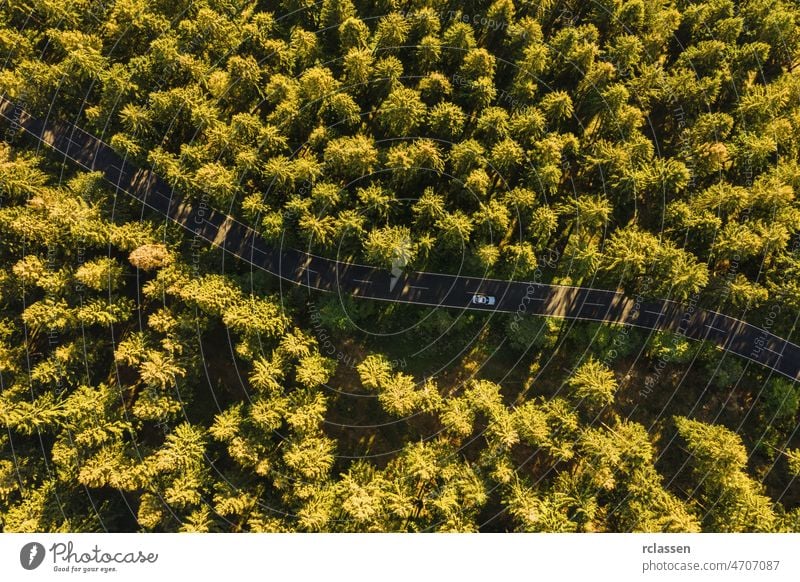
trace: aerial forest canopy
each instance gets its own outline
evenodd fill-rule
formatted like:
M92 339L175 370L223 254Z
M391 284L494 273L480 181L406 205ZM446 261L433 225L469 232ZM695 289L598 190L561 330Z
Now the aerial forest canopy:
M21 132L15 119L0 119L0 531L408 531L681 532L800 531L800 384L769 369L676 333L524 314L487 313L366 300L290 285L192 237L110 183ZM173 188L173 196L228 214L258 232L268 244L390 271L417 271L614 290L633 298L669 299L736 317L794 342L800 308L800 8L792 0L463 0L321 0L18 0L0 5L0 95L14 103L14 115L75 124L115 149L132 167L150 168Z

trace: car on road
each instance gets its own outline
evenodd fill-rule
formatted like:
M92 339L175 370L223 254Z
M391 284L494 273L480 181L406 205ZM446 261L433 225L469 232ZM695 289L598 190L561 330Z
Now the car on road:
M490 296L482 294L474 294L472 297L472 304L492 306L496 304L496 299L494 296Z

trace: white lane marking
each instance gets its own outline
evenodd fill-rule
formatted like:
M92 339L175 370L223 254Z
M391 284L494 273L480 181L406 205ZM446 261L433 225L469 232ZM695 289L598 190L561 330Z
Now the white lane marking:
M412 289L426 290L430 289L428 287L411 285L408 285L408 287Z
M721 333L725 334L730 333L726 330L724 330L717 328L716 328L712 325L708 323L705 323L707 324L703 324L711 330Z
M594 307L598 306L602 306L601 307L608 305L605 303L585 302L581 305Z
M777 352L769 348L765 345L762 345L761 348L762 349L777 355L779 359L780 358L784 355L783 354L782 352Z
M353 279L354 282L369 284L372 284L372 281L360 279Z
M94 141L101 144L109 149L114 149L110 145L100 138L91 133L88 132L79 126L74 124L70 124L72 128L79 131Z
M119 171L118 172L119 179L124 179L127 175L127 171L115 165L109 165L109 168Z
M308 287L312 287L311 278L311 273L317 273L318 275L318 272L312 269L306 268L308 267L303 267L304 270L306 274L307 284Z
M665 314L663 311L656 311L644 309L643 311L646 313L661 316Z
M69 143L70 144L75 146L82 147L85 145L81 143L74 141L71 135L66 135L64 136Z

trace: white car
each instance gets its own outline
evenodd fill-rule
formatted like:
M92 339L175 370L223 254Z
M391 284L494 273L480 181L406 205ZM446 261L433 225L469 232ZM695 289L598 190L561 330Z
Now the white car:
M496 304L496 299L494 296L490 296L481 294L474 294L472 297L472 304L492 306Z

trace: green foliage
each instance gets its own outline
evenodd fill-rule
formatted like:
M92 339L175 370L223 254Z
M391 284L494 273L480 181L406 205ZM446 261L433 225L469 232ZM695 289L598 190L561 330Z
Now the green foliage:
M369 259L375 264L388 269L398 266L402 267L413 261L415 254L415 245L412 243L410 229L402 227L386 227L371 231L365 244L365 251Z
M800 391L795 383L782 379L776 379L769 380L762 397L763 401L764 413L768 419L779 422L795 419L800 408Z
M604 406L613 402L614 395L617 389L617 383L612 370L602 363L590 356L586 361L579 365L567 382L577 400L586 400L590 406Z
M702 476L701 499L706 508L703 520L705 526L713 531L730 532L753 531L770 531L774 528L776 519L770 499L763 494L761 484L746 475L747 454L739 436L722 426L706 424L678 416L675 420L680 435L687 443L689 452L692 456L691 461L695 474Z
M694 357L700 344L691 341L681 334L666 332L657 332L651 336L647 348L647 355L654 360L659 360L677 364L690 362Z
M77 173L6 122L0 158L0 522L3 531L476 531L492 512L491 528L525 531L797 531L800 517L783 490L800 471L794 433L800 394L792 382L763 378L739 360L704 349L699 367L679 386L689 396L702 384L702 420L674 419L680 439L670 443L659 393L632 403L629 389L641 377L637 333L608 325L572 324L531 314L524 304L500 323L451 310L406 307L345 297L310 298L225 257L150 216L147 207L106 185L99 171ZM6 64L0 74L0 92L34 116L71 120L100 136L135 166L152 168L175 192L255 227L269 242L396 271L416 268L494 278L536 279L544 270L562 283L615 289L767 317L771 304L782 308L775 332L786 332L800 309L800 264L796 256L800 141L800 8L786 0L604 2L573 7L573 22L559 4L497 1L449 7L440 2L281 1L36 2L0 5L0 41ZM646 362L692 363L702 347L677 334L655 333L645 347ZM741 432L705 422L721 411ZM594 352L563 377L589 342ZM420 351L407 361L396 355L409 346ZM667 417L686 401L671 397Z

